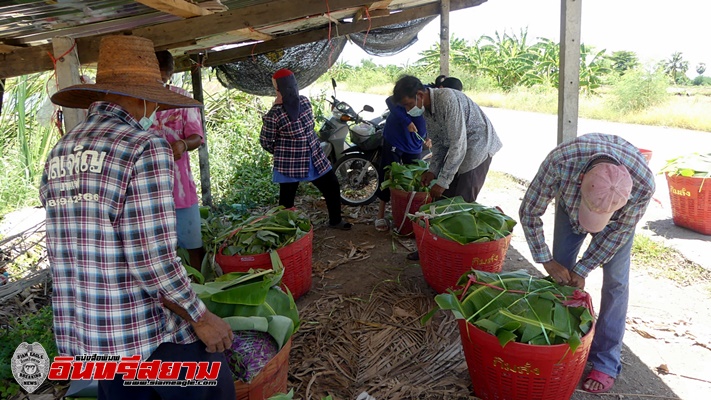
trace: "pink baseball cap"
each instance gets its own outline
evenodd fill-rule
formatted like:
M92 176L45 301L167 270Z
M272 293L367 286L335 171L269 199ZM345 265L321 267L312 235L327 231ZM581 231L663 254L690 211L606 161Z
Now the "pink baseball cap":
M578 216L580 225L588 232L595 233L602 231L609 221L613 213L623 207L627 202L630 196L633 184L631 176L625 167L607 163L599 163L592 168L583 176L581 191L582 198Z

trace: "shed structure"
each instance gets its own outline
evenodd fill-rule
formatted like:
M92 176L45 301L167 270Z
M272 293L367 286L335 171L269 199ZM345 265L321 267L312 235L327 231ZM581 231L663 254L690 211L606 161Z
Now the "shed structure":
M98 59L99 43L102 36L113 34L127 34L145 37L152 40L157 50L169 50L176 58L176 72L192 70L194 84L199 84L200 67L212 67L247 59L253 56L309 43L351 35L429 17L441 16L440 70L446 74L449 67L449 12L477 6L488 0L221 0L201 1L175 0L95 0L89 1L67 0L43 1L14 0L0 2L0 81L4 84L6 78L56 69L60 88L79 83L78 65L95 63ZM577 137L578 88L581 0L561 0L561 53L559 101L558 143ZM203 203L210 204L207 150L204 144L200 150L201 178L203 185ZM79 122L80 113L65 109L65 124L69 129ZM201 99L199 85L194 86L196 98Z

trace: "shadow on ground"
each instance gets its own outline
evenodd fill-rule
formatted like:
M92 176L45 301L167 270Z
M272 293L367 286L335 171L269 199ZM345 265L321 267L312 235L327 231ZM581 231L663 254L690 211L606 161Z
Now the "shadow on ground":
M667 219L648 221L644 226L658 235L670 239L674 239L697 240L707 242L711 242L711 236L705 235L686 228L680 227L674 224L672 218L667 218Z

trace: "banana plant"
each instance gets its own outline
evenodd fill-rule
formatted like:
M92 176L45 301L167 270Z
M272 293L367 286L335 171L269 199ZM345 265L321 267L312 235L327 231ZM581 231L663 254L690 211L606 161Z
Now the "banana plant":
M548 279L534 278L523 270L498 274L474 270L464 274L457 283L462 289L435 296L437 307L421 319L422 324L426 324L438 310L451 310L457 319L463 319L486 332L496 336L502 347L512 341L536 345L555 345L568 343L573 353L581 343L581 337L592 330L593 318L588 294L572 287L562 286Z

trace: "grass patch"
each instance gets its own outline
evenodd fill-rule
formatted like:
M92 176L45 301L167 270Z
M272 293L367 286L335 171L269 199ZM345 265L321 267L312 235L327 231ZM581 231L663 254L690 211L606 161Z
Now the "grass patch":
M675 250L653 240L645 235L639 234L634 237L632 249L632 264L633 268L643 270L649 273L654 277L659 278L663 278L671 280L682 286L689 286L696 283L703 282L711 282L711 272L701 266L686 259Z

